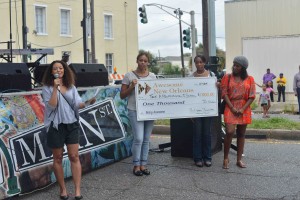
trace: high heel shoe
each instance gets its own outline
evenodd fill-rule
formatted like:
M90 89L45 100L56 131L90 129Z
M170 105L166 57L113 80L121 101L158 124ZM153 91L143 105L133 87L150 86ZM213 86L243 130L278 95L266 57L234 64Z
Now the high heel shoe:
M246 168L246 164L241 161L237 161L236 165L241 168Z
M60 195L60 199L63 200L68 200L69 198L69 196L67 195Z
M83 199L83 196L81 195L79 196L75 196L75 200L79 200Z
M228 159L224 159L223 161L223 165L222 168L225 169L229 169L229 160Z

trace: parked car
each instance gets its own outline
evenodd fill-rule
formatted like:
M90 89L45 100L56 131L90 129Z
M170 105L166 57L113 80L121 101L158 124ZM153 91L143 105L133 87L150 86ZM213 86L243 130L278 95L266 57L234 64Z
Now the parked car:
M163 75L156 75L157 80L158 79L165 78Z

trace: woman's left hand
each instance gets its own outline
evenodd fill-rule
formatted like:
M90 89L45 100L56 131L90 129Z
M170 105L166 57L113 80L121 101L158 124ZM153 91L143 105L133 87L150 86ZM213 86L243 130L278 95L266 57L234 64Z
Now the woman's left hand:
M86 101L85 102L86 107L87 105L91 105L95 103L96 102L96 98L94 97Z
M237 113L238 115L242 115L244 111L244 109L242 108L238 110L237 109Z

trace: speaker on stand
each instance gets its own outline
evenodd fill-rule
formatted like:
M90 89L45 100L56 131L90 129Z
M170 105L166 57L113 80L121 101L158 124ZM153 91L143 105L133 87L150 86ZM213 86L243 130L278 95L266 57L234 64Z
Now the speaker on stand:
M5 92L28 91L32 89L31 84L31 75L29 70L26 64L24 63L0 63L0 90L1 92Z
M182 119L171 119L171 156L178 157L188 157L192 158L193 156L193 123L191 119L189 118L186 118ZM215 116L217 117L212 117L211 132L211 136L212 138L211 143L212 153L216 153L222 150L222 138L221 121L221 117L219 116Z
M108 72L106 68L103 64L87 64L77 63L73 63L69 65L70 67L74 72L76 76L76 87L80 87L99 86L105 86L109 84L108 76Z
M42 86L42 81L44 74L46 70L50 65L51 64L40 64L34 68L33 72L35 84L33 84L37 87Z

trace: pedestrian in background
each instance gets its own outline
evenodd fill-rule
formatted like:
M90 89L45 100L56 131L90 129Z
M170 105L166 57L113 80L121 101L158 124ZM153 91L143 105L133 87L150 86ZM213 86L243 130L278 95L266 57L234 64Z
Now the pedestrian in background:
M266 90L269 92L271 101L274 102L274 95L276 95L276 93L273 88L273 82L272 81L268 81L266 86Z
M266 86L264 83L262 86L262 90L260 94L259 99L258 101L261 106L263 109L263 118L269 118L268 111L271 105L270 104L270 96L268 91L267 93Z
M205 166L209 167L212 165L211 142L211 129L212 117L199 117L197 118L192 118L193 124L193 158L196 166L201 167L203 167L203 162ZM206 63L206 58L202 55L198 55L194 58L194 62L196 67L196 71L191 75L189 76L193 77L197 77L201 78L206 77L215 77L214 73L210 72L210 71L205 69L204 67Z
M280 73L279 77L276 80L277 84L278 96L278 101L276 102L280 102L281 100L281 96L282 94L283 102L285 102L285 89L286 81L287 83L285 76L284 78L283 73Z
M47 134L47 143L53 154L53 167L55 176L60 188L60 199L65 200L69 199L64 180L64 173L62 163L63 158L64 146L66 143L68 156L71 164L72 176L75 187L75 199L79 200L83 198L80 191L81 173L81 167L78 150L79 146L79 138L80 128L78 120L78 109L84 108L86 103L91 104L95 102L95 98L90 99L84 103L80 97L77 90L74 85L75 81L75 75L65 62L61 61L53 61L44 73L43 82L44 86L42 90L42 95L45 106L44 119L44 123Z
M300 114L300 64L299 67L299 72L295 74L293 82L293 88L295 95L296 96L297 96L298 101L298 105L299 109L298 110L298 114Z
M133 135L132 153L133 159L133 163L134 167L133 170L133 174L137 176L150 175L150 170L147 169L146 166L148 159L150 137L153 127L154 120L144 121L137 121L137 119L135 89L138 79L148 80L152 79L156 79L156 75L148 71L149 55L145 52L140 52L137 57L137 67L134 71L126 73L122 82L121 90L120 95L121 99L128 97L128 106L127 104L128 111L128 115L132 127Z
M236 165L241 168L245 168L246 164L242 162L242 155L244 150L245 136L246 129L248 124L252 122L250 105L255 98L256 91L255 88L255 83L253 77L248 75L247 71L248 65L248 61L246 57L242 56L236 56L233 61L232 73L229 77L228 73L224 76L221 82L221 87L222 97L226 102L224 114L224 118L226 133L224 140L224 152L223 169L229 169L229 156L228 158L231 142L232 144L232 138L235 132L237 136L237 158Z
M268 73L264 74L263 79L263 84L266 84L267 87L271 87L273 89L273 79L277 78L276 77L273 73L271 73L269 68L268 67L267 72ZM273 92L274 91L270 92L271 101L274 102L273 93Z

